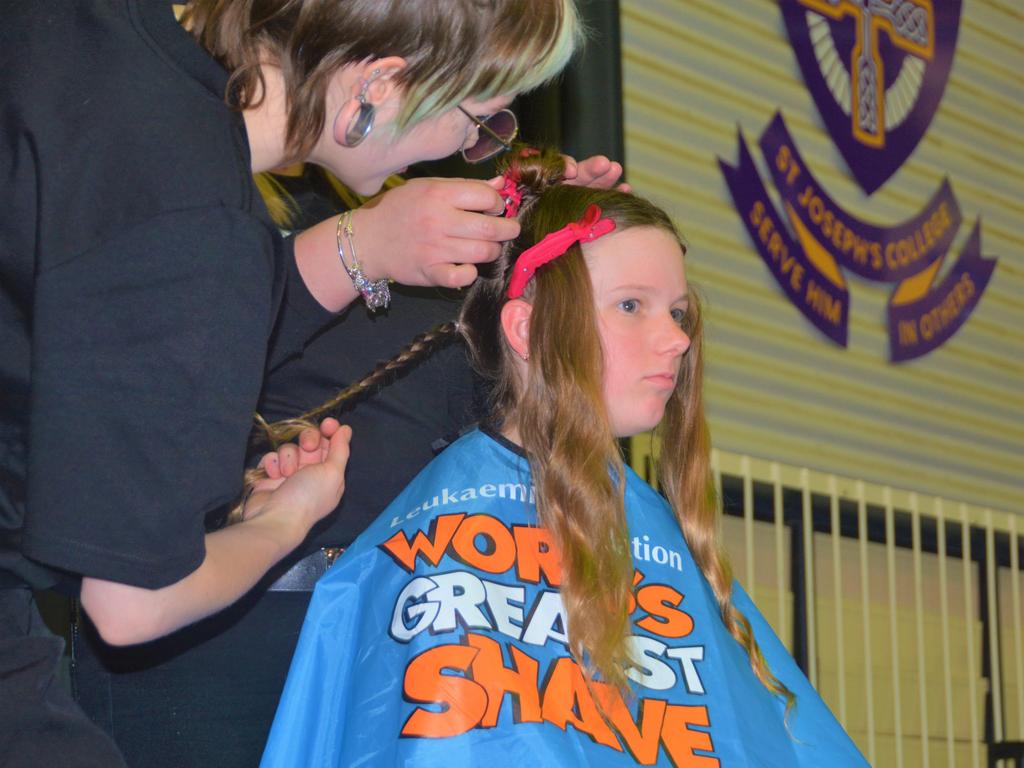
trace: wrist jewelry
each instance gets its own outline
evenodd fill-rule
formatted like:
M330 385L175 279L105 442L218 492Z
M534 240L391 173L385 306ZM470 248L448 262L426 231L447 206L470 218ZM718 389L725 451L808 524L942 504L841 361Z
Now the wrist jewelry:
M337 231L337 245L339 258L357 291L362 297L368 308L372 310L385 309L390 305L390 292L387 279L383 278L375 281L368 279L365 275L356 253L352 223L352 211L347 211L339 217ZM351 266L346 260L342 239L344 235L351 258Z

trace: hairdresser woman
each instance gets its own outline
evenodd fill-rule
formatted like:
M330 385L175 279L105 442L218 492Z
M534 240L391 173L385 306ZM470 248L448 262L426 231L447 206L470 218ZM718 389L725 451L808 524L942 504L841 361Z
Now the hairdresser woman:
M43 627L30 590L80 582L82 605L107 641L128 645L165 634L225 607L244 593L338 502L347 452L347 431L331 424L302 439L307 449L328 451L332 460L286 481L240 525L206 535L204 516L237 496L246 437L264 369L294 352L329 317L357 299L384 304L387 278L415 285L465 286L518 228L514 222L483 214L501 210L500 196L483 182L425 181L410 183L352 217L345 264L339 258L334 221L291 243L280 240L252 184L251 173L303 159L324 165L359 193L374 193L387 175L415 161L441 157L476 141L472 118L490 115L563 68L579 35L571 0L194 0L179 22L165 0L74 0L52 5L0 0L0 539L0 752L8 765L122 765L115 747L84 719L53 679L61 642Z

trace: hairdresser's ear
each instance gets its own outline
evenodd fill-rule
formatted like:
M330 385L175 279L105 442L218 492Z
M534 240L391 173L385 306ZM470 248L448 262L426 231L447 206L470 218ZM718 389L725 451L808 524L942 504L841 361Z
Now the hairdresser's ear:
M408 62L403 58L396 55L379 59L374 59L351 67L352 74L346 78L347 85L343 100L333 122L333 130L335 141L344 146L352 145L346 136L361 110L366 111L363 101L370 107L371 113L375 113L378 107L398 95L399 88L395 77L406 68ZM379 125L388 120L388 116L374 116L372 124Z
M364 82L369 84L367 91L367 100L374 104L379 105L396 94L398 88L395 77L407 67L407 61L399 56L390 56L384 58L371 60L360 65L362 69L361 80L352 96L357 98Z
M522 359L527 359L529 355L529 336L532 305L522 299L512 299L505 303L501 310L501 325L506 341L515 353Z

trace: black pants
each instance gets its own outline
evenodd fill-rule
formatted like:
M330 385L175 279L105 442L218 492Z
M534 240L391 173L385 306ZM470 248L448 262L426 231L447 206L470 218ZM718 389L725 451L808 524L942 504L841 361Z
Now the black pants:
M80 705L95 722L112 735L132 768L255 768L259 763L312 592L254 592L223 612L158 641L128 648L113 648L103 644L86 620L81 622L73 644L72 680Z
M123 768L125 762L112 741L85 717L56 676L64 645L63 640L52 634L42 621L30 589L26 587L0 587L0 765L4 768L47 768L51 766L66 766L70 768Z

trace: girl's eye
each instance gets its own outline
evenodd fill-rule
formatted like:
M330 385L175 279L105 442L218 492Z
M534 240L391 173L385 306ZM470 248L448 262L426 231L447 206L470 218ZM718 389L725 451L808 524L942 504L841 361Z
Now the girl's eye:
M684 324L686 317L686 310L678 308L671 309L671 315L673 319L677 324L681 326Z
M627 299L619 302L619 308L629 314L635 313L639 307L639 302L634 299Z

